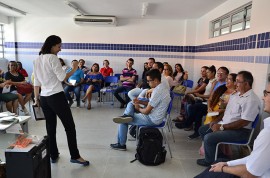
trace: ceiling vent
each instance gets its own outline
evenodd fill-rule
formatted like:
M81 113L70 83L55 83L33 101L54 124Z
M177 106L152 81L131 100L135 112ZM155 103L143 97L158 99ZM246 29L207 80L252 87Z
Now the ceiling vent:
M114 16L103 16L87 15L78 15L74 17L74 22L79 25L110 25L115 26L116 24L116 17Z

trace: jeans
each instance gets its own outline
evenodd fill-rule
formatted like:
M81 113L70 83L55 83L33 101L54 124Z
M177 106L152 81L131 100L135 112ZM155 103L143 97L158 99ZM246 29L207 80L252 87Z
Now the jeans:
M130 91L132 89L127 87L121 86L119 87L114 91L114 95L121 104L125 104L129 102L129 98L127 93L125 93L125 101L119 94L119 93L126 92Z
M75 125L71 111L64 94L65 93L61 92L50 96L41 96L40 99L42 109L44 113L44 115L46 119L46 127L49 138L50 157L53 159L57 158L59 154L57 146L56 137L57 116L58 116L62 123L65 129L67 137L68 145L71 157L71 159L76 159L80 158L80 155L77 146L76 134Z
M195 123L194 132L197 133L201 125L203 116L207 114L207 105L200 103L196 103L191 105L189 104L187 107L187 115L188 115L186 123L186 127L191 127L194 121Z
M251 131L252 130L243 128L235 130L228 130L212 132L211 128L210 130L209 128L209 124L202 126L199 129L199 133L201 136L204 142L205 157L205 161L209 163L213 163L215 160L215 155L216 145L220 142L239 142L248 140Z
M126 144L128 129L128 125L139 125L150 126L154 126L155 124L153 123L148 115L145 115L141 113L135 113L134 104L133 106L132 102L129 102L124 112L124 115L127 115L132 117L133 119L133 121L129 123L125 123L119 124L118 130L118 134L117 139L118 139L118 143L120 143L120 145L124 145Z
M80 84L79 86L71 86L67 85L64 89L65 95L68 101L71 101L72 99L69 93L69 92L73 91L75 94L77 102L81 101L80 100L80 94L81 88Z
M141 88L135 88L131 90L128 92L128 97L129 97L132 102L133 100L134 99L139 96L139 94L144 90Z

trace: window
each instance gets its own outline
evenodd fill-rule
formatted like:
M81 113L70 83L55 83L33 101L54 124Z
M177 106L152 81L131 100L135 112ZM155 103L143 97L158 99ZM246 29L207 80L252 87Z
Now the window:
M3 24L0 24L0 58L4 58L4 28L3 30L4 26Z
M251 2L247 4L227 14L226 14L219 18L214 20L210 23L211 28L210 37L216 37L230 33L244 30L250 28L250 24L251 10L252 6Z

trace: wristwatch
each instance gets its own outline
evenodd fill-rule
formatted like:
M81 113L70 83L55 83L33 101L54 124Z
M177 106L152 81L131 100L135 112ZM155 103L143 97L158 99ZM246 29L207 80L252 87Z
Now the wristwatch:
M224 128L222 123L219 129L220 131L224 131Z

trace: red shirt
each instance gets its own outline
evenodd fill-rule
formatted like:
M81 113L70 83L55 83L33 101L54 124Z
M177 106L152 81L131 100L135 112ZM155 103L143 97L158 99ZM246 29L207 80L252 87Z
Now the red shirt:
M111 73L113 73L113 69L109 67L107 68L104 67L100 69L100 72L103 76L104 77L110 76Z

